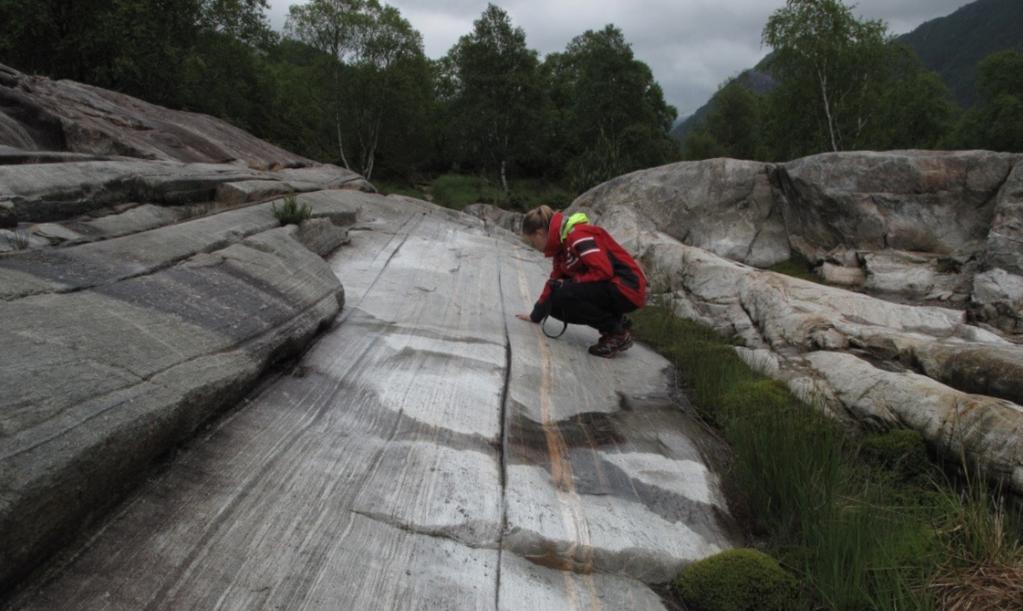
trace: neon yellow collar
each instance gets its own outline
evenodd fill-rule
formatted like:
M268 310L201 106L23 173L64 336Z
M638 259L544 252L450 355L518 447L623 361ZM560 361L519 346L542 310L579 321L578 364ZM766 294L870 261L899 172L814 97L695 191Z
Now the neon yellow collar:
M584 223L588 224L589 220L585 213L574 213L563 222L560 231L560 239L563 244L566 240L568 235L574 227L578 224Z

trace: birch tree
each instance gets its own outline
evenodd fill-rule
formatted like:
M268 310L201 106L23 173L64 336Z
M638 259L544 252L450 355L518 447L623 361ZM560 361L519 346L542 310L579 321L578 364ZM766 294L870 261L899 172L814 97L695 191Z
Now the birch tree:
M786 86L799 91L809 104L832 151L839 151L856 146L859 138L876 118L877 104L891 42L883 21L858 20L841 0L787 0L786 6L773 13L763 31L763 42L773 48L776 54L774 68Z
M344 140L342 134L342 72L344 63L350 56L355 48L359 15L363 5L362 0L312 0L305 4L291 5L285 27L285 34L310 46L330 56L333 60L330 67L330 77L332 81L334 120L339 158L346 168L351 169L345 150Z
M455 112L463 119L461 135L467 146L465 158L488 160L499 173L504 191L508 192L507 167L535 136L536 112L542 100L537 53L526 46L525 32L520 28L513 26L507 12L491 3L474 23L473 32L462 37L449 54L456 74L454 81L458 88L454 103Z
M426 103L419 99L430 95L429 66L423 52L422 37L395 8L379 4L376 0L368 0L356 23L355 39L349 71L350 79L347 93L350 122L356 139L359 170L367 179L371 179L382 137L388 125L393 129L408 127L408 116L417 106Z

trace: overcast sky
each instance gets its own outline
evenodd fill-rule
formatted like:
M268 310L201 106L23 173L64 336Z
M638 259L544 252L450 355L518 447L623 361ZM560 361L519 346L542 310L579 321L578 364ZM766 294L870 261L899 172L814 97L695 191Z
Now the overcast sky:
M784 0L506 0L493 2L508 11L514 24L525 29L528 45L543 54L562 50L575 35L613 23L622 29L637 58L648 64L664 90L667 101L678 109L680 116L688 115L704 104L723 81L756 64L767 52L761 45L761 31L771 13L784 5ZM444 56L458 38L472 30L472 23L488 4L487 0L393 0L386 3L398 8L406 19L423 35L426 55L433 58ZM853 12L864 18L885 20L893 33L900 34L910 31L925 21L948 14L971 0L860 0ZM275 29L282 29L289 6L302 0L271 0L270 18Z

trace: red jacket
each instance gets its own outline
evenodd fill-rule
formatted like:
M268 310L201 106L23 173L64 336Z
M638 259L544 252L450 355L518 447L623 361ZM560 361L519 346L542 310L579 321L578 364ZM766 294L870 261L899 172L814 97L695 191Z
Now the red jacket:
M647 281L644 274L631 255L623 248L602 228L589 224L584 214L575 214L568 218L561 212L556 212L550 222L547 243L544 252L545 256L553 258L553 267L550 280L568 279L574 282L589 282L610 281L624 297L639 308L645 306ZM551 291L551 283L547 282L537 303L538 307L546 303Z

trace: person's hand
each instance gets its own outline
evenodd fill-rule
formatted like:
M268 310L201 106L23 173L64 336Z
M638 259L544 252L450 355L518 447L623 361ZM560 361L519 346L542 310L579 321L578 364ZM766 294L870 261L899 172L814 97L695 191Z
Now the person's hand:
M514 316L520 320L522 320L528 322L533 322L529 315L521 314L517 314Z

